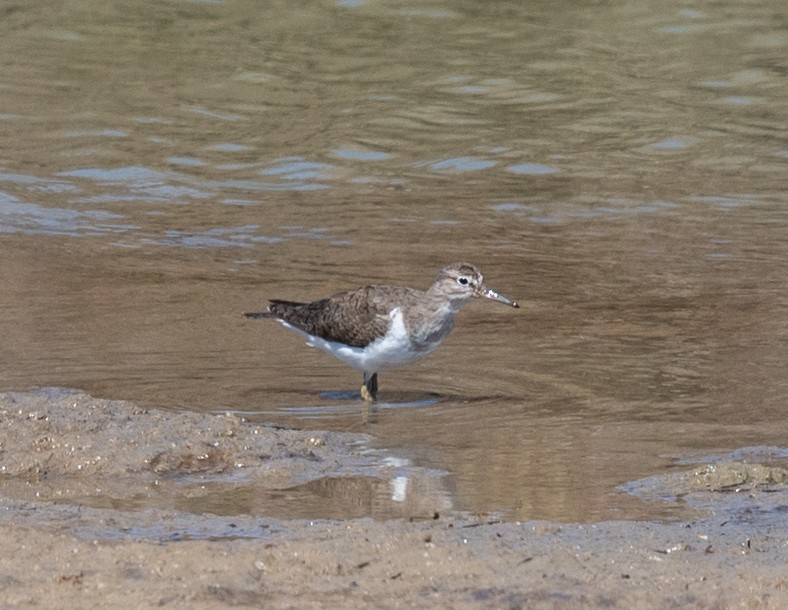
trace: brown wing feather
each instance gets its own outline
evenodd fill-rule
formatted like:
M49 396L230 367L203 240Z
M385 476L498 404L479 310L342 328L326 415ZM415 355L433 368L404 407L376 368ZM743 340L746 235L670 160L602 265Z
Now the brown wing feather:
M368 286L352 291L338 294L328 298L306 303L277 300L270 300L269 310L274 317L283 320L308 333L330 341L338 342L354 347L365 347L386 333L390 323L389 314L391 307L390 300L387 304L375 294L378 287Z

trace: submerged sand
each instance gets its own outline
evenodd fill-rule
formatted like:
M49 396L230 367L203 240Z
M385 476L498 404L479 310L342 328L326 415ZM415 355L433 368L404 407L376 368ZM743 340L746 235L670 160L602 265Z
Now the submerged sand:
M681 522L509 523L451 512L434 476L409 469L371 446L366 435L282 429L253 423L232 415L146 410L125 402L94 399L81 393L49 392L0 394L0 590L3 607L338 608L788 608L788 497L783 464L741 460L702 465L634 485L632 490L654 501L670 500L692 506L697 518ZM405 498L396 482L406 477L421 490ZM348 517L334 520L301 518L318 505L322 513Z

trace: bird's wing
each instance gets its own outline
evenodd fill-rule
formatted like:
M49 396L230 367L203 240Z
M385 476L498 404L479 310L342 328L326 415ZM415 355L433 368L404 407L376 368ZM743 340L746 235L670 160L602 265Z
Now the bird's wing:
M270 300L269 311L273 317L286 322L309 334L317 336L329 341L341 343L354 347L365 347L386 333L390 324L390 306L375 297L375 286L367 286L353 291L341 293L328 298L306 303L275 300Z

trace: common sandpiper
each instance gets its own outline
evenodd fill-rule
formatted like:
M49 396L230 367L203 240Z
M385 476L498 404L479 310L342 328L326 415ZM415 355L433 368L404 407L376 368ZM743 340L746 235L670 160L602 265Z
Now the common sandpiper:
M440 271L431 287L426 291L405 287L386 285L369 285L310 302L269 300L268 311L243 313L246 318L271 318L304 337L308 345L319 348L363 373L362 398L366 401L376 401L378 387L377 372L394 369L422 358L434 351L450 333L461 308L475 298L487 299L518 308L517 303L485 286L481 272L473 264L459 262L447 266Z

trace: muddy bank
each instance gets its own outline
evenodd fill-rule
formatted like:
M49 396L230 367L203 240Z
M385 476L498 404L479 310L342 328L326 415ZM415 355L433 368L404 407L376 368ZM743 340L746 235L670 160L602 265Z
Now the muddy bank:
M763 464L744 461L702 465L633 485L633 491L660 501L688 502L698 518L677 523L607 522L593 524L507 523L452 512L440 473L424 472L400 459L370 448L365 435L285 430L254 424L233 416L142 410L131 404L51 391L0 394L0 586L4 607L111 607L424 608L604 608L782 608L788 606L788 500L781 451L766 452ZM343 520L305 520L303 503L335 511Z
M203 414L186 411L145 410L129 402L95 399L84 394L56 389L48 389L37 392L0 394L0 469L3 495L17 499L136 511L145 508L175 509L187 514L237 515L257 514L280 518L429 517L451 505L440 483L443 473L412 467L408 461L370 447L371 438L364 434L293 430L253 423L229 413Z

